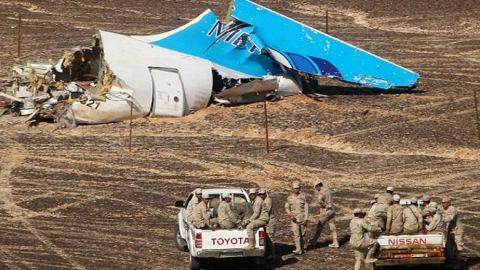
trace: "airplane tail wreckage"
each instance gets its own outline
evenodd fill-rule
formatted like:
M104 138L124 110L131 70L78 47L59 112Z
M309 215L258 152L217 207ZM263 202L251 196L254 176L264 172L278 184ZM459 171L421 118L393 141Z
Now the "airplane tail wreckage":
M183 116L214 103L233 105L261 101L267 96L275 98L302 93L318 77L326 77L362 86L388 90L402 88L410 89L415 87L419 78L419 74L248 0L234 0L231 14L231 20L225 24L209 9L189 23L177 29L162 34L146 36L128 36L99 30L92 47L70 50L56 65L44 64L33 64L13 67L11 78L4 83L5 91L0 93L1 97L9 101L1 113L8 110L33 117L53 118L63 126L73 127L77 124L96 124L122 121L130 118L132 107L134 117L155 116Z

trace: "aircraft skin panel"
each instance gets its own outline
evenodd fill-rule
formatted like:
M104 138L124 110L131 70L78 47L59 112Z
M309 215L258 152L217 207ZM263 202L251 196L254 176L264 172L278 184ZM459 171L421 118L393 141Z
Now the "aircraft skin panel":
M387 89L393 87L413 87L419 78L419 74L398 65L312 28L260 5L248 0L235 0L232 17L237 20L253 26L255 35L261 39L266 47L281 53L285 58L286 54L298 71L319 75L334 77L350 82L375 87ZM296 55L302 56L306 59L300 60ZM313 64L314 68L308 64Z
M212 11L208 10L194 20L195 22L182 27L180 31L171 31L169 35L158 36L160 39L150 42L151 44L173 50L203 58L211 61L216 64L249 76L250 77L261 77L267 75L277 75L281 73L279 65L274 62L266 55L262 55L259 48L264 44L255 45L253 41L247 38L253 31L253 27L245 27L232 32L225 32L226 27L217 17Z

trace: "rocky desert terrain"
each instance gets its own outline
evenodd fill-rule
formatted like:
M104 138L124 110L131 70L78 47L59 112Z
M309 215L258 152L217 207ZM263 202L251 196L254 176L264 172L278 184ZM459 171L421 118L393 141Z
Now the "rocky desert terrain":
M476 132L473 90L480 90L480 8L475 0L454 1L376 0L315 1L309 0L277 1L259 3L318 29L324 29L324 10L330 11L330 34L420 73L422 77L419 86L412 92L393 92L338 85L325 80L317 91L330 97L317 100L302 95L268 103L271 152L266 154L263 124L263 103L229 107L212 106L182 118L146 118L133 121L133 152L128 151L129 123L86 126L52 132L53 124L45 123L29 128L24 123L25 118L8 115L0 118L0 269L188 269L188 254L177 251L173 237L177 211L173 204L198 187L267 187L273 197L278 218L276 238L282 255L286 255L293 250L288 222L282 207L292 181L302 181L306 194L311 195L313 182L320 177L334 192L334 201L338 210L337 225L343 245L335 250L326 247L328 238L322 237L322 245L299 257L285 259L272 267L279 269L353 269L353 254L348 245L348 225L353 207L366 207L375 194L392 184L402 196L431 194L437 202L444 196L452 197L465 224L466 255L470 269L479 269L480 243L480 141ZM99 29L127 34L153 34L170 30L187 23L209 7L223 17L228 5L226 1L152 0L97 1L35 0L13 1L1 0L0 5L0 74L5 75L12 64L30 61L57 61L66 49L89 45L93 34ZM16 58L18 12L23 16L23 42L21 59ZM210 269L250 269L250 265L226 261Z

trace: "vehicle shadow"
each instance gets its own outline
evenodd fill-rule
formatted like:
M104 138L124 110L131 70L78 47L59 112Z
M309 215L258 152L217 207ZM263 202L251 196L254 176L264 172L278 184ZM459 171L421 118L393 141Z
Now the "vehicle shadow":
M304 94L314 97L317 95L325 95L329 96L338 95L384 95L407 94L412 94L423 93L427 91L418 89L396 88L387 90L383 89L366 87L359 86L343 85L328 85L316 84L312 83L305 87Z
M292 253L295 246L281 243L276 243L276 258L266 259L263 263L258 263L261 261L256 261L255 259L243 258L219 259L214 259L203 262L202 265L203 269L208 270L222 270L226 269L239 270L267 270L273 270L283 266L294 264L299 261Z
M462 270L480 270L480 257L476 256L472 257L469 257L465 258L465 262L463 266Z
M314 250L327 247L333 242L330 240L325 240L317 243L316 245L308 247L308 250ZM345 235L340 235L338 239L338 240L340 247L341 247L348 244L350 237L349 233Z

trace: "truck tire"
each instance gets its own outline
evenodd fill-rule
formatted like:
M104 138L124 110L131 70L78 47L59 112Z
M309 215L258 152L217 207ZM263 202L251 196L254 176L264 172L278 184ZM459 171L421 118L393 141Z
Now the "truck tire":
M175 239L176 245L179 250L184 252L188 251L188 245L185 239L182 238L180 232L178 223L176 226L175 224Z
M268 261L265 257L261 257L253 259L253 263L256 265L257 269L265 270L269 270L272 269L272 268Z
M189 266L191 270L200 270L201 268L201 264L199 258L193 257L190 254L190 266Z

